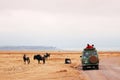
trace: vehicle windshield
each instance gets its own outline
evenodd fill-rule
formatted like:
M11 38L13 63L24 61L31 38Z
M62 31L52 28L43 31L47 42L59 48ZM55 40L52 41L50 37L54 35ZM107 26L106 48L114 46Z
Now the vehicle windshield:
M97 55L97 52L95 51L84 51L83 56L89 57L89 56L93 55Z

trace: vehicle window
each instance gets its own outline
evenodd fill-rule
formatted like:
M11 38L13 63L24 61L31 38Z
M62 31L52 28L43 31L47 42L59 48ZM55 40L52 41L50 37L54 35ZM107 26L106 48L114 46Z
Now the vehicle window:
M91 55L97 55L97 52L95 51L88 51L84 52L83 56L89 57Z
M84 52L84 55L83 56L89 57L90 54L88 52Z
M97 55L97 52L93 52L93 55Z

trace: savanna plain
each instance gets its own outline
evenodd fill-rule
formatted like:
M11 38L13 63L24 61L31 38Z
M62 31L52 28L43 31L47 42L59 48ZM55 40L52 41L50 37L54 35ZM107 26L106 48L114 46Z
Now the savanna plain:
M99 56L100 63L99 66L99 70L94 69L82 70L81 64L81 60L80 55L81 57L81 51L0 51L0 80L120 80L120 52L114 52L108 51L104 52L100 51L98 52ZM46 63L44 64L41 62L39 65L37 61L33 59L33 57L35 54L39 54L43 55L47 52L51 54L49 58L47 60L46 58ZM22 56L23 57L24 53L25 54L30 57L30 64L24 64ZM71 64L65 64L65 58L70 58L71 60Z

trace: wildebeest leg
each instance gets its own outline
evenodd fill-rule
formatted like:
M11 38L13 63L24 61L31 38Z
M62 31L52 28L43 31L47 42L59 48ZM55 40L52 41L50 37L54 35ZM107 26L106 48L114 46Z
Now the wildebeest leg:
M30 63L30 59L28 59L28 65Z
M43 57L43 64L45 64L45 57Z
M40 60L38 60L38 64L40 64Z
M24 64L26 64L26 60L24 58Z

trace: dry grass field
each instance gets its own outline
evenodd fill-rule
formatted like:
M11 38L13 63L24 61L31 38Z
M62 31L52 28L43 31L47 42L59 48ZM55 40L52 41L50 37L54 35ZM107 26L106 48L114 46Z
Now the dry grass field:
M0 51L0 80L120 80L120 75L119 77L120 69L120 52L97 52L99 53L100 63L100 70L89 70L83 71L81 67L81 63L80 58L81 52L75 51L37 51L39 52L35 51ZM39 54L43 55L47 52L51 54L50 59L49 57L46 61L46 64L38 64L37 61L33 59L33 57L35 54ZM25 54L30 57L31 62L29 63L31 64L24 64L23 59L23 54ZM65 58L70 58L72 62L71 64L65 64Z

